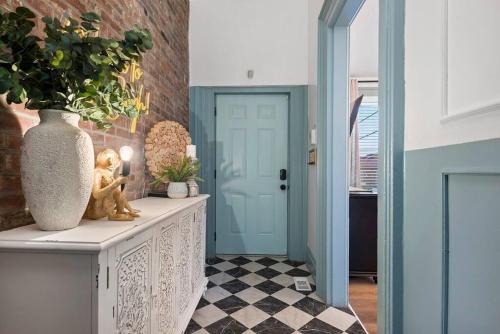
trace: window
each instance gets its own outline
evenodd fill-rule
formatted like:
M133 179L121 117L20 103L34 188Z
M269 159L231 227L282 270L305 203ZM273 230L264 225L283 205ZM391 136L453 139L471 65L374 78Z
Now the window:
M354 136L351 151L354 155L351 159L351 173L355 176L352 185L356 188L376 192L378 187L378 149L379 127L378 90L378 81L359 81L357 94L363 95L363 99L358 111L357 120L357 131L353 132Z
M360 184L361 188L369 190L376 190L378 185L377 181L378 167L378 147L379 123L378 96L365 96L360 106L358 114L359 157L360 167Z

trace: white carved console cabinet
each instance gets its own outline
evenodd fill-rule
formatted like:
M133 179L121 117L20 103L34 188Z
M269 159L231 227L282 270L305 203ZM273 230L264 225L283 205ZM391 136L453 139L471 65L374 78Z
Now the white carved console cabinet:
M34 224L0 233L0 334L158 334L175 334L184 332L206 287L207 281L204 274L206 201L208 196L202 195L198 197L179 200L157 198L146 198L131 202L133 207L141 210L141 217L134 222L84 221L76 229L54 232L40 231Z

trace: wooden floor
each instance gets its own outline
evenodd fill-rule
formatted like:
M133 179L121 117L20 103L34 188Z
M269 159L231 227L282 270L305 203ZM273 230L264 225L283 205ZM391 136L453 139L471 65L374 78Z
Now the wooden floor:
M369 333L370 334L377 334L377 286L371 278L357 277L350 277L349 292L350 303L352 307Z

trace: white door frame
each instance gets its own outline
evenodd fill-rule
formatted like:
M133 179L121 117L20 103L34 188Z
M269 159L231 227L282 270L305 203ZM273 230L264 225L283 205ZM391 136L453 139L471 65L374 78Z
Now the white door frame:
M319 19L318 76L318 212L316 275L319 294L330 304L343 307L348 306L348 260L349 254L348 239L349 235L348 206L348 115L349 99L348 95L349 39L349 26L365 0L325 0ZM378 329L381 334L402 334L402 258L403 193L404 157L404 16L405 0L380 0L379 87L380 121L379 162L378 273L379 278Z

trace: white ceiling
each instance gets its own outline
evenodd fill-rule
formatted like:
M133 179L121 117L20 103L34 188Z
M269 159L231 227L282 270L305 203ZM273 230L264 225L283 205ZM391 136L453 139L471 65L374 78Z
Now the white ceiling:
M352 24L350 31L350 76L358 78L378 78L378 25L379 5L378 0L366 0L365 3Z

